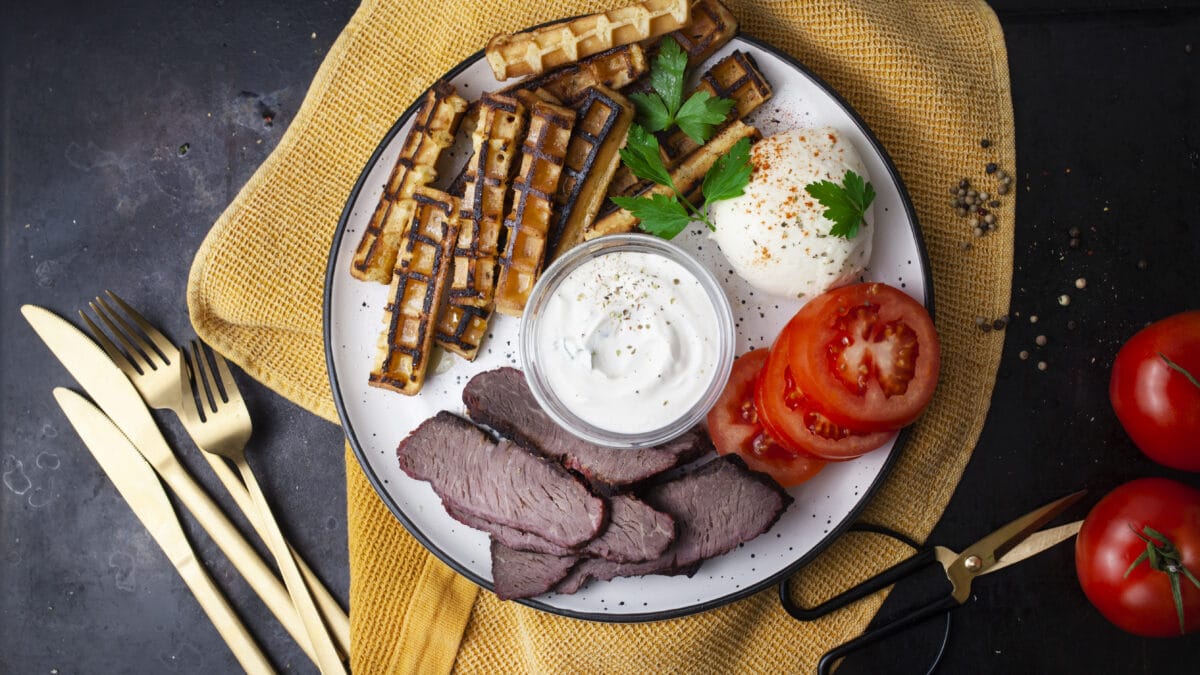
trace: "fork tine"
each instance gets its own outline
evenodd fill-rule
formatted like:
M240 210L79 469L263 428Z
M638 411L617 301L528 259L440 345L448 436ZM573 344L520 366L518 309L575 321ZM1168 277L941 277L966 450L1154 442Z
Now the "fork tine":
M94 323L91 319L83 310L79 310L79 316L85 323L94 338L114 362L118 366L129 375L142 374L143 370L138 364L128 358L124 352L112 342L104 331Z
M227 363L226 359L218 352L210 347L211 352L218 372L219 382L224 392L224 396L225 402L235 404L241 401L242 397L240 391Z
M135 344L140 354L145 357L151 368L157 369L158 365L155 357L161 358L163 363L167 362L165 355L161 354L156 346L147 341L144 335L136 329L122 313L116 310L101 297L97 297L96 301L107 313L112 321L120 325L124 336Z
M184 388L181 403L185 416L190 416L202 422L207 421L202 406L197 406L197 396L204 396L203 386L198 380L193 357L189 352L189 345L181 345L179 349L182 359L185 381L181 384Z
M131 336L114 322L114 320L120 322L120 318L113 314L113 310L107 306L101 298L97 297L95 302L88 302L89 306L111 332L124 347L126 355L138 368L140 372L154 368L152 359L137 345L130 340L142 341L135 336Z
M221 396L213 380L213 376L205 353L204 346L199 340L192 340L191 343L195 362L199 364L199 370L201 375L200 379L203 383L204 389L207 393L210 409L215 413L220 404ZM205 400L202 394L200 401L204 404Z
M151 339L160 354L166 362L170 363L169 355L176 349L169 339L141 314L111 290L106 289L105 293L122 308L128 317L132 318L145 335Z

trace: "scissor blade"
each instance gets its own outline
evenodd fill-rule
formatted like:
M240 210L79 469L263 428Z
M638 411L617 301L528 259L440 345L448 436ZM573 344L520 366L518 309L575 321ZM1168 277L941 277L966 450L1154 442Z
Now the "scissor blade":
M966 549L960 557L960 560L970 556L977 556L982 562L982 568L978 570L977 575L990 571L996 567L997 563L1040 528L1068 508L1084 495L1086 491L1080 491L1057 500L1016 519L980 540Z
M1083 520L1036 532L1014 547L1000 558L993 566L986 570L983 574L991 573L1042 552L1076 535L1080 529Z

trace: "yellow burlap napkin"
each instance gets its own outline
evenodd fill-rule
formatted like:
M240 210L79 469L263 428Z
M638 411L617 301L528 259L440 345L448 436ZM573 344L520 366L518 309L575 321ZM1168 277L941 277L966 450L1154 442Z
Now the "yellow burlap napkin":
M938 520L968 460L987 413L1003 336L976 330L972 317L1005 315L1011 278L1014 198L1009 194L998 210L1000 229L962 251L970 230L948 205L947 187L967 175L984 184L982 166L992 160L1015 175L1014 131L1004 41L995 16L983 2L964 0L729 0L745 32L787 50L834 86L860 112L891 154L915 203L931 259L944 361L939 390L886 483L861 517L923 539ZM219 219L198 253L189 280L188 303L196 332L266 385L326 419L336 420L323 358L321 311L326 260L334 228L353 184L380 139L402 111L442 73L481 47L495 33L622 4L621 0L533 0L525 3L484 0L366 0L333 46L281 143ZM810 671L822 652L862 630L881 602L878 597L807 626L787 619L772 591L690 618L640 625L588 624L504 603L453 573L412 539L375 495L352 454L346 451L354 670L358 672L515 670L520 671ZM809 604L899 559L906 551L878 537L851 533L796 576L797 595Z

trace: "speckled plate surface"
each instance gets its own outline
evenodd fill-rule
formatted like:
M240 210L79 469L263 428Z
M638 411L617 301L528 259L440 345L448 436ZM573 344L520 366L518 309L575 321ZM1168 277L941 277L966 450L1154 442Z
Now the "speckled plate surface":
M472 364L447 354L432 363L434 371L419 396L407 397L366 385L380 331L387 288L353 279L348 270L356 245L374 210L408 129L415 104L395 124L368 163L348 201L332 245L326 283L325 330L328 366L335 400L345 430L362 468L391 511L426 547L453 568L487 589L492 587L487 535L450 519L429 484L411 479L398 469L394 448L414 427L441 409L462 413L461 388L474 373L518 362L517 319L497 315L478 359ZM811 481L790 491L796 501L769 532L723 556L705 562L694 577L649 576L591 583L575 595L546 594L523 602L538 609L588 620L627 622L671 618L710 609L765 588L812 559L852 522L890 468L908 434L902 432L895 443L851 462L830 465ZM796 61L763 43L741 35L712 57L710 64L736 49L749 52L775 90L774 97L748 119L766 135L798 126L834 126L852 141L862 155L876 191L874 254L865 279L883 281L901 288L929 308L933 293L923 243L909 198L890 159L862 120L836 93ZM715 272L727 291L737 322L738 353L768 345L802 302L757 293L731 271L722 254L701 227L695 225L674 240ZM479 52L445 75L468 100L499 87ZM459 133L460 140L439 170L441 186L454 176L469 152L468 133Z

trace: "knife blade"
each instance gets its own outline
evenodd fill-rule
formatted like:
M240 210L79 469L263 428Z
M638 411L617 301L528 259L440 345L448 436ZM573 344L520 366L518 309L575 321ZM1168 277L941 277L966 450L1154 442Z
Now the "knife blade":
M273 673L270 663L258 647L234 611L206 573L203 566L196 558L170 502L154 471L117 427L93 404L75 392L57 387L53 393L68 419L111 481L179 573L243 668L250 673Z
M27 304L21 307L22 314L53 353L136 449L163 479L222 550L309 658L316 662L310 639L285 587L236 528L178 461L132 383L97 344L68 322L44 308Z

